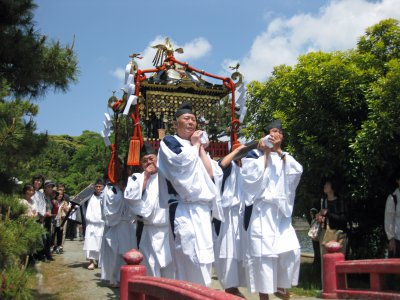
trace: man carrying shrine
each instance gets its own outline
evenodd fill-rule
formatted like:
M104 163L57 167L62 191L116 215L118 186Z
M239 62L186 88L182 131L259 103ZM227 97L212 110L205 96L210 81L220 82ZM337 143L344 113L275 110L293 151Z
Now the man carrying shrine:
M214 257L211 223L211 209L215 218L223 218L219 214L222 210L217 209L218 191L213 181L213 172L211 162L201 142L203 131L196 129L197 123L196 116L192 109L190 104L183 104L175 114L175 120L176 134L167 136L161 141L158 159L159 183L160 207L169 208L170 223L173 235L173 242L172 249L177 279L193 282L207 286L211 285L211 270Z

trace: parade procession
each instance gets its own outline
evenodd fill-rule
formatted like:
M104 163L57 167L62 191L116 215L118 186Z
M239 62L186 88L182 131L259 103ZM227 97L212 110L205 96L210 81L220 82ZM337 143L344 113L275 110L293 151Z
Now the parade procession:
M137 53L130 55L131 60L125 68L125 80L120 100L114 94L107 102L114 114L105 114L103 138L110 151L106 182L100 202L105 223L99 266L104 280L108 280L111 286L119 286L119 269L124 263L122 256L134 247L142 253L148 275L176 279L211 286L213 267L225 292L244 297L238 287L247 287L251 293L259 293L261 299L268 299L268 294L275 294L285 299L289 298L288 288L297 284L300 264L300 246L291 222L295 192L302 173L302 167L290 154L282 150L283 130L280 120L274 120L265 130L265 138L242 145L238 139L238 131L246 113L244 81L238 65L230 67L233 72L231 78L214 75L198 69L176 58L184 49L175 49L167 37L164 44L153 45L156 50L152 68L140 70L136 60L143 58Z
M0 0L0 300L106 299L110 300L179 299L231 300L400 299L400 117L400 7L395 0L253 1L131 1L127 0L101 1Z

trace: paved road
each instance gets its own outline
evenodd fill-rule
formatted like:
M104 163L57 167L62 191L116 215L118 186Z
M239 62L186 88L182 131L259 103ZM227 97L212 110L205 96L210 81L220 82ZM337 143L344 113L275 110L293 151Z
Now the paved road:
M103 299L119 299L119 289L113 289L109 287L100 280L100 269L91 270L87 270L87 263L85 260L84 252L82 251L83 245L83 241L71 241L67 240L64 246L65 252L60 255L54 255L55 261L44 263L39 263L37 266L39 273L38 277L40 297L41 300L61 300L66 299L70 300ZM252 300L258 299L257 295L248 293L246 289L241 289L246 298ZM212 288L221 289L218 280L213 280ZM309 300L318 298L296 297L290 299L296 299ZM270 299L279 299L272 295Z
M119 289L112 289L102 282L100 278L100 269L90 270L87 269L88 264L85 259L85 255L82 249L83 245L83 241L72 241L66 240L64 246L65 252L62 254L54 254L55 261L38 264L38 269L43 276L39 278L40 288L40 293L45 296L44 299L59 300L67 299L70 300L103 299L119 299Z

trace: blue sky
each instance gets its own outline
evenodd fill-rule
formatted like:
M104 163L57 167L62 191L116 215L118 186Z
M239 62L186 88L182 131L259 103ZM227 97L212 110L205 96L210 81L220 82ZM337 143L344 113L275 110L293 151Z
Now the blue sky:
M185 53L175 55L178 60L189 62L193 67L212 73L226 76L230 74L228 66L240 61L240 70L247 80L266 81L274 66L281 64L293 65L300 54L320 50L324 51L345 50L355 47L357 40L364 32L366 28L386 18L400 19L400 0L367 1L363 0L228 0L205 0L201 1L181 0L154 0L150 1L124 0L39 0L35 15L35 22L40 33L64 44L70 44L75 34L75 49L79 62L79 83L70 86L68 93L49 93L38 101L39 113L36 119L39 132L77 136L84 130L100 132L103 128L104 112L110 112L106 103L113 90L118 90L117 97L122 97L120 89L124 84L124 69L129 60L129 53L140 52L145 57L139 61L139 68L150 68L155 51L151 46L162 42L166 36L171 38L175 47L184 47Z

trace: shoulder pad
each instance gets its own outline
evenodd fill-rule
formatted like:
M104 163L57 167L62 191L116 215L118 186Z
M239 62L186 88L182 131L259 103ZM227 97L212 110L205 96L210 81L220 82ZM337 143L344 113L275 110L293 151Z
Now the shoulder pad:
M182 151L181 147L183 147L179 142L174 136L169 135L164 138L163 141L170 150L176 154L180 154Z
M251 150L251 152L250 150L246 156L246 158L250 158L257 159L262 155L258 155L260 154L256 151L255 150Z

